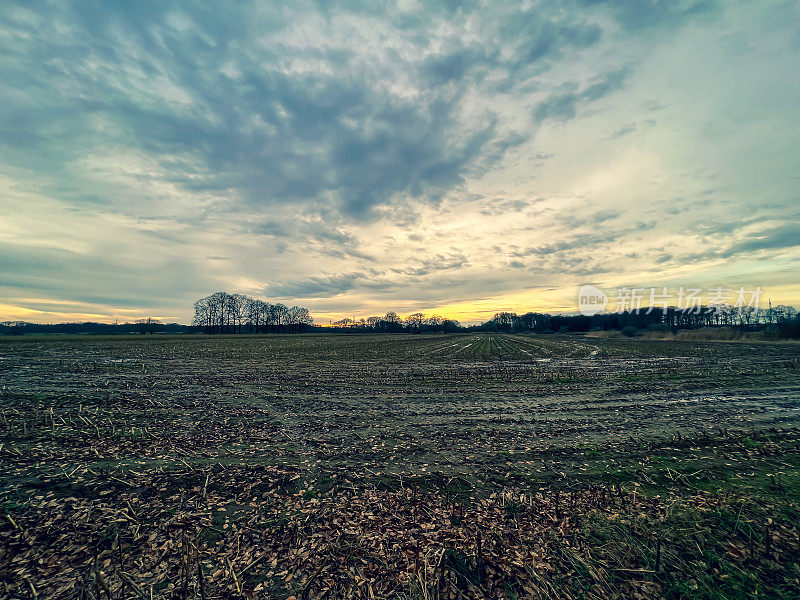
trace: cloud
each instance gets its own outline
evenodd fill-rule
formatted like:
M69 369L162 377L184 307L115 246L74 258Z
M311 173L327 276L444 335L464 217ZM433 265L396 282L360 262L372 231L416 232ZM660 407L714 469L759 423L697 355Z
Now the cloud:
M267 285L264 291L268 296L278 298L296 298L331 297L347 292L366 282L368 276L363 273L354 272L335 274L328 276L315 276L300 280Z
M459 252L444 255L440 254L422 259L412 259L413 266L397 269L401 272L416 277L438 272L464 268L469 266L469 261L466 255Z
M526 199L522 198L514 199L495 198L485 202L483 207L480 211L482 215L493 216L516 212L521 212L540 203L543 199Z
M606 74L578 91L573 91L551 95L545 100L537 104L533 112L535 119L539 122L549 119L562 122L574 118L579 110L593 101L598 100L620 89L629 71L626 67ZM574 82L566 86L578 89L578 84Z
M602 210L590 213L584 211L578 214L563 215L562 220L564 229L571 230L579 227L590 226L597 226L607 221L615 219L619 217L624 213L621 210L608 208Z
M255 208L283 204L329 205L349 218L374 218L373 209L403 195L435 202L463 184L467 175L489 168L510 148L527 141L529 133L502 128L489 103L473 115L465 113L466 103L474 103L473 88L490 74L503 79L537 61L595 43L600 35L598 26L566 22L556 14L511 11L494 25L505 36L502 48L484 41L466 44L454 35L438 33L453 13L398 23L387 9L327 8L311 3L294 11L277 11L262 5L215 9L194 7L190 13L155 4L146 9L120 4L98 12L88 5L61 6L57 15L16 7L6 31L8 57L2 68L16 90L6 89L6 109L0 127L10 163L71 172L73 197L85 194L82 184L97 173L84 161L87 154L113 153L120 146L138 147L149 156L157 170L138 175L145 180L162 179L183 190L235 197ZM462 9L455 16L466 25L478 16Z
M627 30L646 30L658 27L662 28L679 25L691 19L710 13L716 8L717 4L714 0L585 0L585 4L591 6L605 5L609 8L618 22Z
M636 130L637 124L635 123L630 123L618 129L610 136L609 135L609 139L613 139L621 137L633 132Z
M795 222L774 227L751 234L747 239L731 245L726 251L730 256L735 253L752 252L756 252L762 250L777 250L796 247L800 246L800 224Z
M374 261L374 257L366 251L357 236L346 230L341 222L327 222L320 219L299 218L295 216L285 216L279 220L268 220L259 222L257 217L251 217L240 227L243 235L267 236L278 240L276 247L281 252L286 249L289 243L295 248L301 247L310 252L332 258L353 258Z

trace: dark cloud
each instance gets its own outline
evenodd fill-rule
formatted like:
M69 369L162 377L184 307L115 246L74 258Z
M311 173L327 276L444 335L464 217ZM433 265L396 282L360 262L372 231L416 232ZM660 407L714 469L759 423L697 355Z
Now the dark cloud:
M596 212L589 216L590 222L594 224L598 224L618 217L622 215L622 211L613 209L606 209Z
M579 227L600 225L605 222L619 217L623 214L622 211L614 209L605 209L591 213L586 211L579 214L565 214L560 220L564 229L574 229Z
M778 250L800 246L800 223L795 222L774 227L751 234L746 239L731 245L721 253L729 257L736 254L752 252L757 252L763 250Z
M531 200L525 199L512 199L496 198L487 202L480 210L481 214L488 216L493 216L500 215L512 212L521 212L541 201L540 199L535 199Z
M633 233L654 227L655 221L635 224L631 227L622 227L615 229L607 229L597 228L575 234L562 236L557 240L523 248L510 249L509 255L519 258L532 256L537 257L558 257L559 261L564 260L583 260L600 249L604 249L608 254L612 251L614 243ZM596 213L587 218L585 222L590 224L595 219L598 224L616 217L616 211L610 210Z
M368 261L375 261L374 257L364 250L358 237L344 229L339 219L329 222L317 219L313 220L303 219L289 216L278 220L270 220L259 222L250 221L240 227L242 233L273 238L279 241L278 247L283 248L285 242L291 242L295 249L305 249L327 257L339 258L362 259Z
M458 48L446 54L436 54L424 61L421 67L421 72L429 85L438 86L455 82L460 84L466 77L477 78L486 73L493 65L497 64L497 54L489 54L480 46Z
M374 288L380 285L370 279L366 273L357 272L310 277L305 279L271 284L264 289L264 294L269 297L280 298L301 298L330 297L342 294L361 286L368 286Z
M408 287L413 285L415 293L429 286L437 288L440 294L446 294L448 286L455 285L455 280L442 277L446 272L459 270L470 265L466 255L458 251L447 254L437 254L422 258L411 258L408 265L381 270L377 269L367 269L360 271L314 276L282 283L269 284L263 291L267 296L281 298L321 298L334 296L354 291L381 293ZM425 277L435 275L434 280Z
M725 232L733 232L740 228L735 227L730 224L723 224L714 229L715 235L708 237L703 250L682 255L678 258L683 263L722 259L729 259L767 251L775 252L800 247L800 223L792 222L767 228L756 232L745 234L743 238L733 242L729 241L730 234ZM720 232L724 233L727 237L720 237Z
M606 6L622 26L629 30L639 30L657 27L663 28L678 25L690 19L710 13L716 8L717 4L716 0L582 0L585 6Z
M547 58L557 58L568 48L586 48L598 42L603 33L600 27L579 17L559 17L554 15L549 18L545 14L528 10L514 14L501 25L499 33L503 40L509 41L513 44L515 65L517 69L531 66Z
M599 100L605 96L620 89L630 69L624 68L606 74L580 90L554 94L536 105L533 112L535 119L539 122L549 119L557 121L567 121L575 117L580 109L593 101ZM569 86L577 89L578 85L574 83Z
M413 265L409 267L398 269L398 271L415 277L427 275L436 272L463 268L469 266L469 261L463 253L457 252L446 255L437 254L433 256L420 259L412 259Z
M293 203L331 206L350 219L376 218L375 208L404 195L435 202L462 185L466 176L491 168L510 149L530 139L527 131L507 131L489 109L483 118L464 121L464 95L490 72L517 85L531 64L597 43L602 33L598 25L551 10L508 10L494 16L501 46L484 42L464 44L458 36L443 39L438 52L428 52L438 24L456 18L456 24L471 15L470 7L401 19L387 7L354 4L350 6L299 5L295 16L269 4L183 7L157 3L111 4L98 11L92 3L78 3L39 13L21 5L9 15L2 70L5 82L13 81L14 93L6 93L0 124L5 161L59 173L88 155L124 148L145 152L161 171L137 175L146 180L166 180L187 191L235 195L254 207ZM360 49L345 45L351 40L318 40L312 45L291 42L292 28L306 19L302 12L323 14L329 25L349 19L380 20L388 35L396 35L410 50L403 63L393 63L389 52L365 65ZM49 182L75 197L86 195L85 171ZM406 96L384 85L399 75L406 79L411 93ZM583 103L602 95L602 81L583 90Z
M608 139L615 139L626 135L635 131L637 127L637 122L627 124L620 128L610 135Z

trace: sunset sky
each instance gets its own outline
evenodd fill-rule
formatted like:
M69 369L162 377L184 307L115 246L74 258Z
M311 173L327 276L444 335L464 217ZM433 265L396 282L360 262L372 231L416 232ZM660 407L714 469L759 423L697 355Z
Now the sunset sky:
M316 320L418 310L474 322L501 310L575 311L578 286L762 287L764 300L800 305L800 5L796 2L732 2L652 0L520 2L295 2L287 3L91 2L17 3L5 0L0 12L0 320L55 322L73 320L124 321L149 315L169 321L190 322L193 300L220 289L309 308Z

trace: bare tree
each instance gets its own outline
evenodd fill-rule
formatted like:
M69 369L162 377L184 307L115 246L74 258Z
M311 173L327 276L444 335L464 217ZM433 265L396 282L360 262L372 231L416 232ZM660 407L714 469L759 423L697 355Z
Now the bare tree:
M258 308L260 316L260 320L265 332L271 324L272 306L270 303L263 301L258 301Z
M279 303L277 304L271 305L271 314L273 323L277 326L281 326L287 324L288 316L288 308L284 305Z
M303 307L294 306L287 310L288 323L292 325L300 327L310 325L314 322L313 321L308 310Z
M240 294L229 295L228 303L228 307L233 327L233 331L236 332L241 333L241 325L245 317L247 302L247 297Z
M246 298L245 312L247 320L251 329L255 333L259 333L259 327L261 323L261 312L260 305L263 301L251 298Z
M425 314L417 312L419 313L414 313L406 317L406 323L409 329L419 332L422 326L425 321Z
M798 315L797 311L794 307L787 305L775 305L772 309L774 317L774 322L779 324L793 319Z
M220 291L213 294L209 297L210 308L213 314L213 321L219 328L219 333L223 333L225 331L226 321L229 317L228 303L229 293Z
M441 316L437 315L432 315L426 319L424 325L434 331L441 331L444 320Z
M212 333L213 325L213 313L211 309L211 304L210 297L205 297L196 301L194 305L195 315L193 321L194 326L205 328L207 333Z

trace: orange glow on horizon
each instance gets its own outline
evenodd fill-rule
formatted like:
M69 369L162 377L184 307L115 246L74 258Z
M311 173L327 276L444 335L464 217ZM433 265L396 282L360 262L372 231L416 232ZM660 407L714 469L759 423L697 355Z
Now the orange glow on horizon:
M166 319L155 315L149 315L131 311L118 311L122 312L130 312L130 314L121 314L93 312L67 311L49 311L8 304L0 304L0 322L15 321L21 321L42 324L52 324L72 322L92 322L110 324L116 322L123 323L134 322L138 319L150 317L165 322L181 321L177 318ZM54 304L73 305L73 303L60 301L47 302Z
M499 312L513 312L519 314L534 312L555 314L573 313L577 312L577 288L551 288L544 290L526 290L474 300L462 300L422 306L416 310L395 311L389 306L384 310L366 309L346 312L318 311L309 306L315 325L325 327L344 318L360 320L373 316L383 317L387 312L395 312L403 319L416 312L422 313L428 317L437 315L443 318L456 320L463 324L472 324L486 321ZM0 321L23 321L46 324L70 322L126 323L150 316L164 323L191 323L191 315L159 315L138 309L120 308L81 302L24 298L16 298L0 304ZM762 288L760 307L766 307L771 299L773 305L786 304L797 306L800 302L800 284ZM351 298L353 305L366 305L364 298ZM297 305L314 305L298 298ZM612 303L608 309L614 310Z

